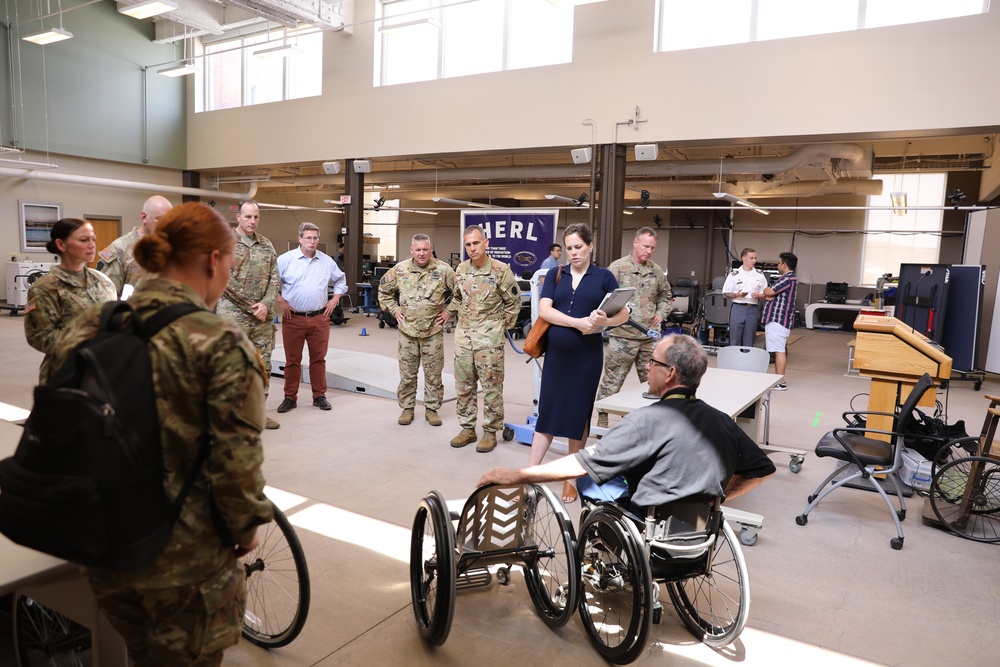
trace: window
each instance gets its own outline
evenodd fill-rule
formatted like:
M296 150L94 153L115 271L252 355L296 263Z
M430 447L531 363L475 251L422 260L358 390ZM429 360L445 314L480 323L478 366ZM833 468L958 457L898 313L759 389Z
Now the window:
M210 111L320 95L322 82L322 31L288 36L281 30L272 30L238 37L213 40L203 37L204 53L203 74L199 75L203 89L202 103L197 111ZM255 52L286 44L293 48L286 56L256 55Z
M445 0L377 0L380 17L377 21L374 85L381 86L571 62L572 53L573 3L542 0L478 0L474 2L449 2Z
M822 0L698 0L657 0L657 51L671 51L855 30L936 20L987 13L989 9L989 0Z
M385 200L382 205L386 209L373 210L376 200L388 193L366 192L364 196L366 209L364 213L363 232L379 239L377 247L373 247L370 243L365 245L364 252L372 254L372 260L379 260L383 257L393 257L397 260L397 232L399 221L399 199Z
M874 285L878 277L886 273L898 275L900 265L904 263L937 263L939 258L940 238L943 210L918 210L907 208L905 214L899 215L894 210L868 210L866 220L866 233L864 239L861 285ZM899 173L882 175L883 195L869 197L869 205L875 207L892 207L891 193L905 192L907 206L920 207L944 206L945 202L947 175L943 173Z

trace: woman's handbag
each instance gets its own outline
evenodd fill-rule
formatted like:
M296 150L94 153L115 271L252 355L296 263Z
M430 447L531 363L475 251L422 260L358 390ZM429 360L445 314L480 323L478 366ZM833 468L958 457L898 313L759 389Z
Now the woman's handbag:
M539 316L537 317L530 330L524 344L523 349L526 354L533 358L539 358L544 354L547 346L547 333L551 325L548 321ZM557 286L561 275L561 266L556 275L555 283Z

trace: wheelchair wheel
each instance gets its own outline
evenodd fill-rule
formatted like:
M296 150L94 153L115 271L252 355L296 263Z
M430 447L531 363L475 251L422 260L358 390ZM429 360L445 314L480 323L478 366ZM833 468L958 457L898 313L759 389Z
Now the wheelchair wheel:
M680 581L668 583L667 588L672 602L685 626L706 645L714 647L728 646L738 638L748 620L750 603L750 590L747 566L736 536L727 522L723 521L711 558L709 573Z
M990 457L975 456L954 459L942 466L932 478L930 490L930 502L935 515L948 529L961 537L980 542L1000 542L1000 462Z
M91 645L91 633L89 629L27 596L16 594L13 599L12 635L14 639L15 662L18 667L51 666L81 667L92 664Z
M283 512L274 506L274 522L258 528L260 540L257 548L243 557L247 580L246 584L247 600L242 633L249 641L266 648L275 648L287 645L298 636L305 624L310 607L311 587L304 552L296 533Z
M530 596L540 616L551 627L561 627L573 616L579 584L579 572L576 560L576 547L572 525L562 504L556 500L551 490L541 485L532 485L527 492L530 534L538 550L524 571L526 581Z
M414 520L411 538L410 567L410 585L414 614L420 635L433 644L442 645L450 632L455 604L456 563L455 552L455 537L445 500L437 491L433 491L421 501Z
M643 547L643 541L636 528L628 519L601 508L589 513L581 526L580 533L579 560L581 564L581 586L579 604L580 617L592 643L601 655L611 662L618 664L627 664L637 659L645 647L652 616L652 584L649 561Z

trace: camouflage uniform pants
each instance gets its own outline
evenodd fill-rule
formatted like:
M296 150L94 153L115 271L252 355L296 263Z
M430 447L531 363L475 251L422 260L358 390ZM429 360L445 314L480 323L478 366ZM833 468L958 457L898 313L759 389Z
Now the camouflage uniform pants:
M466 429L475 429L477 414L477 382L482 386L484 395L483 420L483 431L496 433L503 428L504 416L503 404L504 366L504 349L502 345L497 347L478 350L459 348L455 349L454 373L457 397L457 414L460 425Z
M237 643L241 635L246 598L245 584L246 576L240 561L234 558L221 569L196 583L165 588L139 588L131 586L103 586L92 580L95 595L100 609L126 641L129 654L135 665L156 665L160 667L203 666L221 665L224 649Z
M276 327L273 321L270 319L264 322L258 322L256 326L248 327L243 327L246 334L251 342L260 354L265 370L265 380L264 387L266 400L269 390L269 381L271 374L271 355L274 348Z
M413 338L399 331L398 348L398 359L400 382L397 391L398 405L405 410L415 408L419 367L423 366L424 374L424 395L423 402L426 409L436 411L441 407L444 395L442 377L444 358L443 331L424 338Z
M647 365L657 342L649 337L639 340L610 336L608 346L605 351L603 376L598 390L597 401L619 392L634 362L639 380L644 383L648 381Z

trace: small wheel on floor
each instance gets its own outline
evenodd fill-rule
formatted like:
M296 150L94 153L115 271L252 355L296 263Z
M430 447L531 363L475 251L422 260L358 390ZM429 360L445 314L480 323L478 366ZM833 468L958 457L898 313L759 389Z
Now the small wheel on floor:
M433 644L442 645L447 638L452 624L455 601L456 566L454 529L449 518L446 502L438 491L433 491L420 502L415 518L411 535L410 574L411 596L414 614L421 636Z
M974 391L980 391L980 390L982 386L982 382L977 380L974 384Z
M739 537L742 545L749 546L754 546L757 542L758 538L758 534L755 532L752 533L745 527L741 529Z
M803 514L796 517L795 520L797 524L798 525L803 526L807 524L808 520L808 516Z
M663 608L661 604L658 601L653 608L652 615L652 624L660 624L662 620Z
M902 510L898 510L896 513L898 518L902 521L903 520L905 520L906 515L906 511L907 510L903 509Z
M514 432L513 428L505 426L502 431L502 439L507 442L511 441L514 437Z
M561 627L572 617L575 609L579 584L580 571L576 557L576 541L571 521L563 505L547 487L540 485L528 485L522 501L526 506L525 513L528 524L528 534L536 547L535 552L527 559L524 574L531 599L544 622L551 627Z
M506 586L510 583L510 571L508 566L501 566L496 573L496 577L499 584Z
M792 457L789 463L789 468L792 473L797 474L801 471L804 458L799 456L792 456Z
M379 320L378 328L383 329L385 328L385 323L383 320Z
M815 499L818 496L814 495L809 495L807 498L807 502L810 503L812 503Z
M904 538L897 537L891 539L890 542L892 549L897 550L902 550Z

